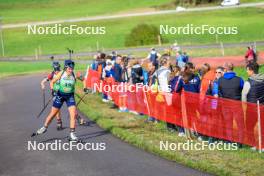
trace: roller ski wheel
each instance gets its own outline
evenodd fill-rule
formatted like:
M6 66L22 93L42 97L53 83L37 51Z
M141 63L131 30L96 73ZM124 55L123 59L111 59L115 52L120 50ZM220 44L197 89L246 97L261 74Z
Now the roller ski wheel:
M69 137L68 138L68 142L81 143L83 143L83 141L79 139L78 140L74 140Z

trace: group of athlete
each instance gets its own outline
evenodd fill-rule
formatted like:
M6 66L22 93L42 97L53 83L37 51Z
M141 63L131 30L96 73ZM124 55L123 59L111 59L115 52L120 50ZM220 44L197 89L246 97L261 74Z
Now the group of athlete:
M74 94L75 96L75 84L77 79L75 76L74 71L75 63L70 59L64 61L64 67L62 71L59 62L54 61L52 65L54 70L45 78L41 82L41 87L44 92L45 90L45 83L50 81L50 87L51 93L53 97L53 104L50 112L46 118L43 126L36 131L32 136L43 134L47 131L48 127L54 118L56 117L57 121L57 130L62 130L63 128L62 123L61 114L60 110L64 102L65 102L68 108L69 115L70 119L70 131L69 140L78 142L79 140L75 132L76 120L77 118L79 125L83 125L87 123L79 116L78 116L75 99ZM78 75L78 79L83 80L79 77ZM84 89L86 94L87 89Z

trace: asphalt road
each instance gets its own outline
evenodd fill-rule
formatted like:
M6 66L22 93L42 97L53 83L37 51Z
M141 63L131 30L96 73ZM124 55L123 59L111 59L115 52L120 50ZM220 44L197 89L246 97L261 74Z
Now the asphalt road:
M88 126L78 126L77 131L78 134L84 142L97 143L105 143L106 150L102 151L88 151L84 150L80 151L32 151L28 151L28 141L35 141L39 143L46 143L53 142L57 139L67 143L66 138L69 132L68 125L68 119L65 106L63 109L63 123L66 128L62 131L56 131L55 126L55 122L49 127L48 132L43 135L34 138L30 138L30 134L35 130L40 127L47 112L39 119L35 117L41 109L42 99L40 92L39 83L43 76L41 75L25 76L5 78L0 80L0 116L1 120L0 127L0 175L3 176L45 176L43 175L56 176L64 175L85 176L138 176L142 175L147 176L183 176L187 175L191 176L202 175L206 174L186 167L176 163L165 160L136 148L125 143L106 132L95 124Z

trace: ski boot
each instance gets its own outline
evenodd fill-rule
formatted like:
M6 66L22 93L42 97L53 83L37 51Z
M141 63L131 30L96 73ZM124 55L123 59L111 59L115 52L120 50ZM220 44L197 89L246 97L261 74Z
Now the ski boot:
M63 130L62 123L61 119L60 119L58 120L57 121L57 129L58 131Z
M47 131L47 127L44 126L42 127L36 131L36 132L31 135L31 137L33 137L37 135L43 134Z
M76 135L75 132L70 132L70 135L68 139L70 142L75 142L80 143L78 142L82 143L81 139L80 141L79 139Z
M80 126L86 126L87 124L87 122L82 118L78 115L77 116L77 121Z

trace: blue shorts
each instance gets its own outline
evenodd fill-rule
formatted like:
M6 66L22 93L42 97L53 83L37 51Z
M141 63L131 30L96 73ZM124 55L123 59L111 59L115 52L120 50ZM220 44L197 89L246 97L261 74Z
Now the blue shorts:
M65 101L67 106L67 107L74 106L76 105L74 95L74 93L66 94L65 94L58 92L56 96L54 97L53 102L53 107L60 109L62 106Z

